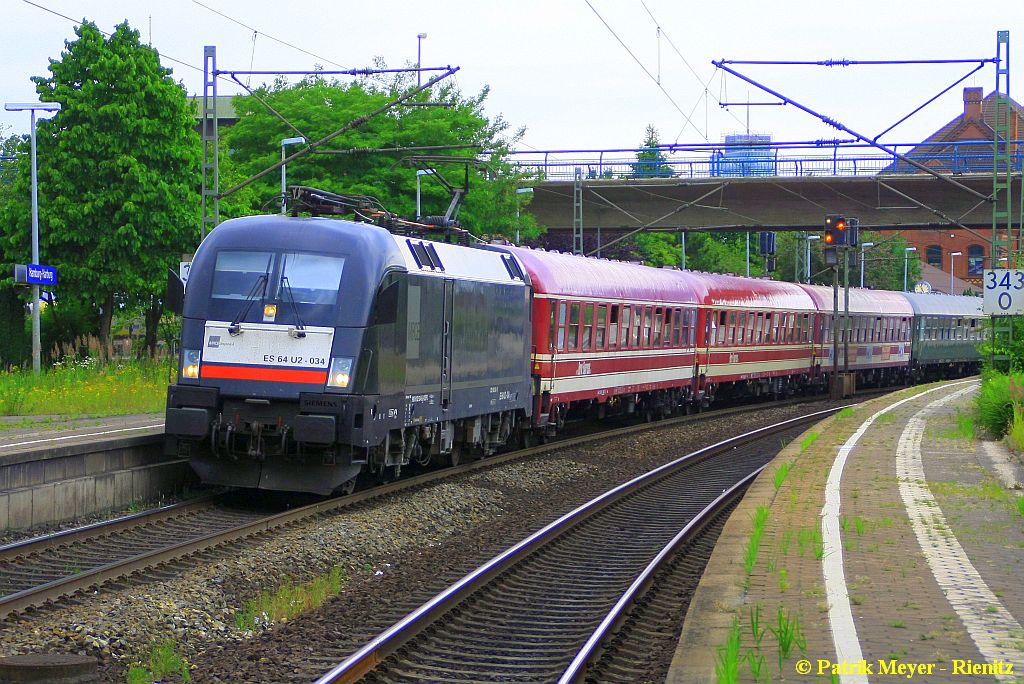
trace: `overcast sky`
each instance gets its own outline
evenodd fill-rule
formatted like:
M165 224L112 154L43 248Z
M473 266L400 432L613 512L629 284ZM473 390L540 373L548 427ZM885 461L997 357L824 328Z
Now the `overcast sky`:
M36 100L30 76L47 74L48 58L58 58L65 40L73 39L74 23L39 8L93 21L106 32L125 19L149 41L191 93L201 93L203 45L216 45L220 69L275 71L369 66L377 55L394 67L415 63L418 33L428 34L422 43L422 66L458 65L457 83L466 95L491 87L485 110L527 130L519 150L634 148L641 143L646 125L655 124L663 143L719 142L725 134L749 128L783 141L835 138L840 134L792 106L720 107L719 102L764 102L772 98L712 66L711 60L826 60L984 59L996 56L996 31L1007 28L1011 39L1011 97L1024 102L1024 1L1018 0L864 0L860 2L635 0L424 0L416 2L324 0L43 0L3 0L0 18L3 58L0 64L0 97L5 103ZM737 70L872 138L972 70L971 64L921 66L854 66L848 67L740 66ZM982 86L988 94L996 83L991 63L882 139L892 143L920 141L962 111L962 87ZM28 131L28 114L0 112L0 135ZM237 92L222 82L221 95ZM252 77L255 84L271 77Z

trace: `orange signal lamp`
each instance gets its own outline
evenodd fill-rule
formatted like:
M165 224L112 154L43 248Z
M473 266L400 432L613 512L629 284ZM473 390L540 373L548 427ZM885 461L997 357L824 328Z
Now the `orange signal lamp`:
M832 244L834 240L834 237L831 231L826 231L824 237L824 242L827 244Z

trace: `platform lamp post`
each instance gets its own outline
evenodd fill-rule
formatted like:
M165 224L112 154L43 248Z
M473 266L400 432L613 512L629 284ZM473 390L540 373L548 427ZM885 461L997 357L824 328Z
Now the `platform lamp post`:
M519 246L520 240L520 232L519 221L521 213L520 210L520 204L517 196L516 207L516 220L517 218L515 241L515 245ZM518 188L514 191L516 195L533 194L534 190L531 186L524 188Z
M905 253L904 275L903 282L903 291L906 292L908 291L908 284L907 280L908 276L908 266L910 254L912 252L916 252L918 248L914 247L908 247L904 249Z
M57 102L37 102L35 103L5 103L5 111L30 111L31 115L30 149L31 165L31 231L32 264L40 264L39 243L37 159L36 146L36 111L55 112L61 110L61 104ZM33 371L37 374L41 372L40 306L40 289L38 284L33 284L32 289L32 349Z
M282 164L281 169L281 214L287 213L287 196L286 173L286 164L284 163L286 158L286 147L290 145L306 143L306 138L301 137L295 137L285 138L281 140L281 160Z
M810 284L811 278L811 242L822 239L820 235L807 235L806 238L806 282Z
M865 283L865 272L866 268L865 253L866 248L874 246L875 243L871 242L865 242L861 244L861 257L860 266L861 270L860 275L860 287L864 289Z
M427 38L427 34L423 32L417 34L417 60L416 64L417 72L417 88L421 87L421 72L419 71L421 66L421 48L423 39Z
M951 295L955 294L953 290L954 290L954 257L963 255L961 251L950 252L950 265L951 269L950 274L950 289L949 294Z

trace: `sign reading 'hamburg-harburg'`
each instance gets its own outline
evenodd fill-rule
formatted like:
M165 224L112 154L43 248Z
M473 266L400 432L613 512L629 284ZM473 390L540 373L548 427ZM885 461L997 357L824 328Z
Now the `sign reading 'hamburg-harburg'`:
M15 282L19 284L40 285L47 285L51 286L57 284L57 269L51 266L36 264L16 264L14 270Z

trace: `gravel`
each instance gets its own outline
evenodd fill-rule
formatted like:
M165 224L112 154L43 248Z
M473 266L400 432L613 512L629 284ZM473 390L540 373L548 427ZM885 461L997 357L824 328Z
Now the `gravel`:
M38 652L79 653L99 657L104 680L124 682L127 667L147 659L152 645L170 639L192 666L192 682L303 681L332 667L333 661L317 663L315 656L330 649L352 650L470 570L563 513L622 482L692 450L751 428L807 413L808 404L721 417L709 414L698 422L611 439L584 447L570 448L382 498L268 535L243 547L205 553L185 564L166 568L163 580L108 586L60 606L19 616L0 623L0 656ZM239 629L234 615L249 599L288 580L298 584L328 571L339 565L346 579L341 593L323 606L289 622L273 623L263 620Z

